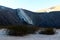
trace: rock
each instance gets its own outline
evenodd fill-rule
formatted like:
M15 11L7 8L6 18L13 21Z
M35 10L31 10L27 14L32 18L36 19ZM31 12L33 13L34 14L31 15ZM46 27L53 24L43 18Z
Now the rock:
M46 28L42 31L38 33L41 34L51 35L55 34L55 30L52 28Z
M12 26L8 27L7 25L7 32L6 30L7 34L7 35L16 36L23 36L29 34L34 34L38 29L39 31L39 27L37 27L29 25L20 25L18 26Z

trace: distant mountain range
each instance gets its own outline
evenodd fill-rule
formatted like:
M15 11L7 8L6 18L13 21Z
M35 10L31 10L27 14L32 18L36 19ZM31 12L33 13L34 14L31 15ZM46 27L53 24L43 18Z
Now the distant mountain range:
M55 6L48 8L43 9L35 11L38 12L45 12L56 11L60 11L60 5L56 5L58 6Z
M38 14L38 12L34 12L24 9L18 8L20 9L14 9L2 6L0 6L0 25L19 25L23 24L26 25L24 24L29 25L27 24L35 25L41 27L55 27L55 28L59 27L60 29L60 12L59 9L58 11L59 7L53 7L49 8L49 10L43 12L39 12ZM50 12L47 12L48 11Z

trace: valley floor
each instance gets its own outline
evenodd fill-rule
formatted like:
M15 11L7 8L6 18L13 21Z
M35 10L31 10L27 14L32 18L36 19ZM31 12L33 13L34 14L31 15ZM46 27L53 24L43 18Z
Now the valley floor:
M56 34L52 35L48 35L38 34L31 34L23 37L15 36L7 36L5 33L4 29L1 29L0 32L0 40L60 40L60 29L58 29L56 30Z

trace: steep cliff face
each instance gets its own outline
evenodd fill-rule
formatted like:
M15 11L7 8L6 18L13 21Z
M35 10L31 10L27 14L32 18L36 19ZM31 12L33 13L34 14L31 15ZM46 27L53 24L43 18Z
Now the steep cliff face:
M20 20L17 14L17 13L16 9L8 8L9 7L0 6L0 25L11 25L20 24Z
M48 13L46 12L40 12L40 13L28 11L29 10L24 10L22 9L30 18L32 21L32 25L36 25L42 27L59 27L60 25L60 11L52 11ZM23 17L23 19L24 19L24 18ZM30 24L30 23L29 22L29 24Z

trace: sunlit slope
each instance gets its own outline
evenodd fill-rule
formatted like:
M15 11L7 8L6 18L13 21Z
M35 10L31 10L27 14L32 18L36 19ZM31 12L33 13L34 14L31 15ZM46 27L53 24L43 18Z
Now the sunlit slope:
M55 6L48 8L43 9L35 11L38 12L44 12L55 11L60 11L60 5L56 5L58 6Z

